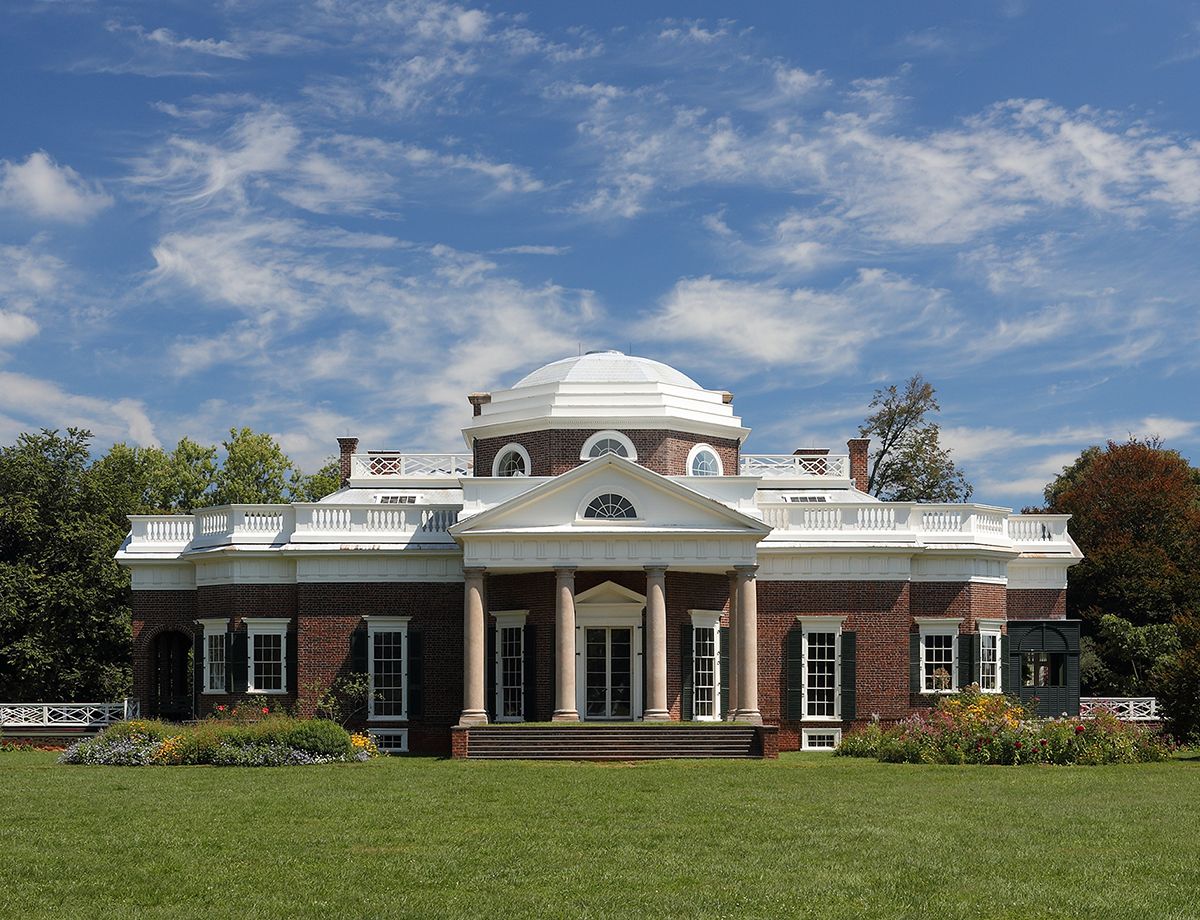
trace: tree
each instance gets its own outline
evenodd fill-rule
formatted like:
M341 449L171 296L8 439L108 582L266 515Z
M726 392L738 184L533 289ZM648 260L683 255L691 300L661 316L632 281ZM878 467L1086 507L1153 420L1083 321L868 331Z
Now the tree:
M973 494L973 488L951 458L951 450L941 447L939 425L928 417L940 411L933 386L919 374L906 381L902 392L896 385L875 391L870 407L873 411L859 428L860 436L872 438L873 448L869 457L868 492L886 500L928 502L964 502Z
M339 459L330 457L319 470L312 474L303 474L298 471L294 474L290 488L292 501L314 502L338 490L341 486L341 472Z
M283 451L274 437L267 433L257 433L246 427L239 429L231 428L229 438L221 443L225 453L224 461L216 475L211 504L218 505L241 503L280 503L288 500L288 485L300 472Z
M1094 693L1142 694L1153 692L1170 663L1181 655L1179 622L1200 611L1200 483L1197 473L1177 451L1164 449L1160 440L1132 440L1088 448L1046 488L1047 511L1072 514L1071 533L1085 555L1083 561L1069 570L1068 614L1082 620L1089 653L1081 662L1083 690Z
M143 448L120 443L115 444L92 467L93 474L100 478L110 498L110 506L122 509L125 514L187 512L209 504L216 473L216 448L203 446L185 437L169 452L156 447Z
M13 446L0 448L0 699L109 699L118 697L128 688L130 643L129 577L112 558L128 530L124 507L112 505L127 498L110 490L112 476L93 475L88 465L90 432L69 428L64 436L55 430L21 435Z
M1186 613L1175 618L1181 646L1179 653L1169 659L1161 669L1153 688L1166 714L1167 727L1180 741L1200 743L1200 614Z

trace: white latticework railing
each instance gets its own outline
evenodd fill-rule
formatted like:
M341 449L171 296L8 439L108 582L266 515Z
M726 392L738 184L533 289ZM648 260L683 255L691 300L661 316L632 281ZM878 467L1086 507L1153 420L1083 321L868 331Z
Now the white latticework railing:
M101 728L113 723L138 717L140 709L138 699L126 699L120 702L86 703L0 703L0 726L6 729Z
M1080 716L1092 716L1102 712L1109 712L1122 721L1161 721L1162 717L1156 698L1114 697L1080 698Z
M789 455L743 454L740 459L740 474L748 476L760 476L767 479L778 478L849 478L849 455Z
M378 478L452 479L472 475L473 456L469 454L417 454L387 451L377 451L363 454L354 454L351 458L351 479Z

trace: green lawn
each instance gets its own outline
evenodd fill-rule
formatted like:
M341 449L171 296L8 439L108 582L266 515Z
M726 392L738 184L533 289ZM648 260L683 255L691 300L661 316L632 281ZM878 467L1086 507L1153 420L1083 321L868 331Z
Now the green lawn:
M366 764L273 769L64 767L45 753L0 753L0 916L216 918L454 916L521 917L682 917L1179 918L1200 916L1200 759L1182 758L1163 764L1095 768L914 767L809 755L785 755L776 762L663 762L634 765L534 764L391 758Z

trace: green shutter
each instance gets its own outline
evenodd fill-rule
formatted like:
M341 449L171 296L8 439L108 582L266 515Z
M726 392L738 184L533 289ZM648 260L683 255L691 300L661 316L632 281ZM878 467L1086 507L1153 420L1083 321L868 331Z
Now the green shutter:
M286 688L288 692L294 695L298 693L298 676L299 672L298 649L298 628L293 628L288 631L285 638L286 653Z
M527 624L524 628L523 642L524 664L523 718L528 721L535 721L537 712L536 701L536 674L537 654L535 625Z
M787 690L786 711L788 720L797 721L802 719L804 710L803 673L803 629L796 625L788 631L786 639L786 668Z
M721 718L727 718L730 712L730 678L731 674L730 653L730 632L728 627L721 627L719 633L720 677L721 681L720 692L720 714Z
M916 694L922 693L922 670L920 633L910 633L909 647L910 651L910 692Z
M205 657L204 652L205 641L204 630L202 625L194 638L193 649L193 713L198 718L202 713L202 692L204 688Z
M498 631L495 623L489 622L491 617L485 617L485 709L490 715L491 721L496 721L498 714L498 708L496 703L497 669L496 659L498 646Z
M423 718L424 704L422 637L421 632L408 632L408 719L417 720Z
M853 721L856 717L856 633L852 631L843 631L841 635L841 687L840 691L841 701L841 720L846 721Z
M691 721L694 717L694 682L693 659L693 626L686 622L681 624L680 660L681 672L681 721Z
M225 659L226 663L225 674L225 691L230 694L234 689L234 683L232 663L234 659L234 633L227 631L225 634Z
M232 673L232 691L237 694L246 692L248 685L248 642L246 630L243 623L243 627L233 634L231 644L232 656L227 665Z
M1021 689L1021 668L1019 651L1013 653L1011 640L1009 635L1004 635L1001 640L1002 670L1002 688L1005 693L1019 696ZM1013 629L1010 624L1009 629Z
M349 665L351 673L367 673L369 668L369 642L367 625L364 621L351 632L349 640Z
M978 672L979 640L979 634L962 634L958 637L958 685L956 689L962 689L976 681Z

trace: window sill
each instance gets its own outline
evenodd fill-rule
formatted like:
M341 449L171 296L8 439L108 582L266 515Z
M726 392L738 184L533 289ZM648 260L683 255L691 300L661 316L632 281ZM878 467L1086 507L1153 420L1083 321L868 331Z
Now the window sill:
M843 721L839 715L824 716L808 715L802 716L800 721L805 724L814 723L831 724L835 723L839 724Z
M282 696L287 695L288 691L286 690L260 690L249 688L245 691L248 695L269 696Z
M212 696L225 695L229 695L229 691L223 689L215 690L209 689L205 689L201 691L201 695Z
M368 714L367 721L372 723L379 722L405 722L410 721L406 713L399 715L382 715Z

